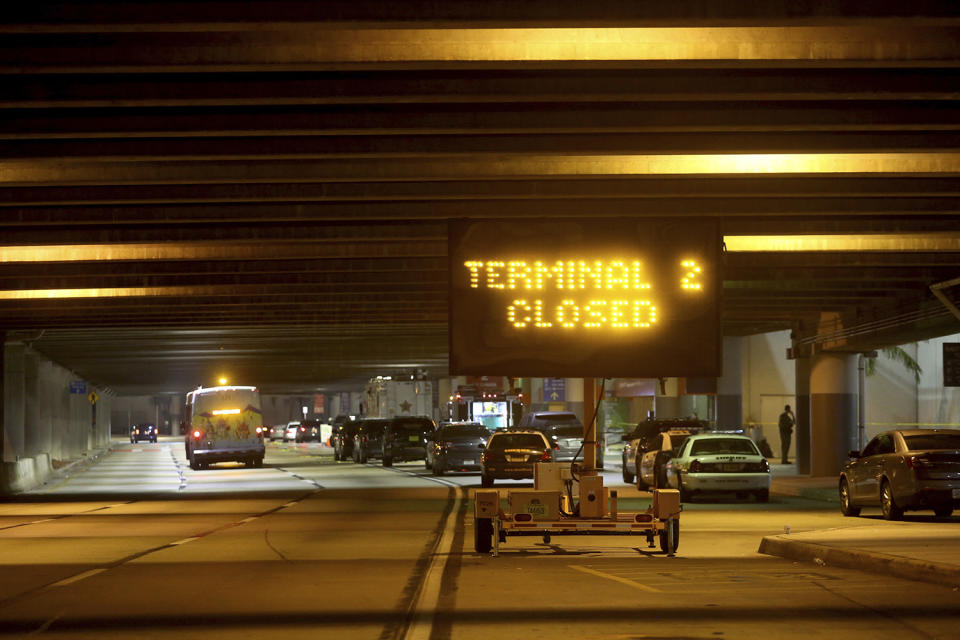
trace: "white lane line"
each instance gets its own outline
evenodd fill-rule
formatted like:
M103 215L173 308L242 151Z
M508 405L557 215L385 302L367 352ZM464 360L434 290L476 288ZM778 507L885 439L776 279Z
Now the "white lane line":
M195 540L199 539L199 535L194 537L190 537L177 541L170 543L170 546L176 546L188 543Z
M413 618L404 636L405 640L429 640L432 630L434 616L439 603L441 583L445 567L450 557L461 500L460 492L458 491L452 508L447 516L443 532L434 552L421 589L412 608L413 612Z
M242 519L238 524L242 524L250 522L255 520L259 517L257 516L253 516Z
M62 587L77 582L86 578L94 576L107 570L106 568L100 568L96 569L92 569L57 582L50 585L50 587Z

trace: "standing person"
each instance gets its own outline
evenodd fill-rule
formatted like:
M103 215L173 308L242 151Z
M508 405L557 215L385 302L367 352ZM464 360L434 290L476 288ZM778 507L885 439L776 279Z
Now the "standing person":
M782 454L782 464L789 464L788 453L791 442L792 431L796 421L789 405L785 405L784 411L780 414L778 423L781 442Z

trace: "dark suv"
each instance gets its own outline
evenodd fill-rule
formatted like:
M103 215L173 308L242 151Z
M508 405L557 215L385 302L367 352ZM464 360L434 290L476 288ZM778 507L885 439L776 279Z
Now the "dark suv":
M358 431L360 425L360 421L348 420L334 427L332 438L332 444L334 448L334 456L336 461L344 461L352 457L354 446L354 439Z
M390 419L365 419L360 421L356 432L352 454L354 462L365 463L371 458L382 458L382 436L386 426L390 423Z
M536 463L554 461L552 456L553 450L541 432L537 431L515 431L495 432L490 438L481 457L482 464L481 475L481 486L487 488L493 486L495 479L503 478L510 479L534 479L534 467Z
M419 416L415 417L405 417L394 417L386 427L383 433L382 456L382 466L391 466L394 460L401 461L424 460L426 456L427 439L434 433L435 425L431 419Z
M130 443L136 443L142 440L148 440L149 442L156 443L158 435L158 430L155 425L148 423L144 423L140 424L137 424L130 427Z
M584 452L580 450L583 443L583 436L584 426L577 416L573 412L551 411L536 411L524 415L516 428L524 430L535 430L541 432L554 450L554 462L571 462L575 458L583 462ZM597 469L603 469L603 457L604 445L602 436L598 435L597 439L598 443L596 458Z

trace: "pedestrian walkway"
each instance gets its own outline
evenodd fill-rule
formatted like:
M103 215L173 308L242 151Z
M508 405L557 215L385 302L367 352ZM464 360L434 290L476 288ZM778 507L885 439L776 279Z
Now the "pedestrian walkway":
M849 568L938 584L960 589L960 517L956 516L946 519L935 518L931 512L908 512L903 521L890 522L882 520L877 507L876 514L850 519L850 526L764 537L759 547L758 552L804 562ZM836 503L839 510L838 476L816 478L797 475L795 465L774 465L771 492L775 494L797 496Z

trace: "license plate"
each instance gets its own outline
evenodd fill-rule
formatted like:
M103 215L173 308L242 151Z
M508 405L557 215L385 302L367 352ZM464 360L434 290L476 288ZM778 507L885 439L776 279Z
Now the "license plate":
M476 464L475 460L465 460L461 463L466 466L470 465L474 465Z
M420 437L418 436L409 436L408 439L411 442L418 442L420 441Z
M525 462L527 457L523 456L507 456L507 461L513 463L521 462Z
M960 499L960 489L952 489L952 498L955 499Z
M721 467L722 471L729 472L733 472L740 471L742 465L738 464L722 464Z

